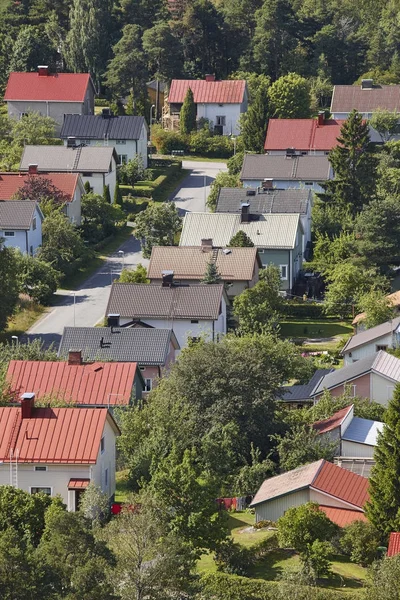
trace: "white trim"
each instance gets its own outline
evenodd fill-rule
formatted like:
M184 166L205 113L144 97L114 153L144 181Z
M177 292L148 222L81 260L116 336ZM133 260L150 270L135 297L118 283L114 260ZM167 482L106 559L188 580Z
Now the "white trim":
M280 273L280 277L282 281L287 281L288 279L288 264L281 264L279 265ZM282 268L285 268L286 270L286 275L287 276L283 277L282 272Z
M51 490L50 496L52 497L53 495L53 486L47 485L37 485L33 486L29 486L29 494L33 495L31 490L34 488L47 488Z
M311 485L309 488L311 490L333 499L337 500L350 507L353 507L353 509L356 509L361 512L364 513L364 508L363 510L360 506L354 505L340 498L316 488ZM331 507L334 508L338 508L336 507Z

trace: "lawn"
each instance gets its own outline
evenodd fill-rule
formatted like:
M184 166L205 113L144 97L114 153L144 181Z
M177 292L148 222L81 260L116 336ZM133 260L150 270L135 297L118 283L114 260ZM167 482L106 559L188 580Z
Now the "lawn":
M0 334L0 341L5 341L10 340L12 336L19 336L26 332L43 313L46 309L42 306L26 299L20 299L17 310L13 317L9 319L6 331Z
M126 502L130 493L128 483L129 469L116 472L116 483L115 502Z
M353 331L351 324L343 321L338 321L327 319L322 320L310 319L298 320L294 319L290 319L280 322L280 331L282 337L295 338L329 338L333 337L340 338L351 335Z

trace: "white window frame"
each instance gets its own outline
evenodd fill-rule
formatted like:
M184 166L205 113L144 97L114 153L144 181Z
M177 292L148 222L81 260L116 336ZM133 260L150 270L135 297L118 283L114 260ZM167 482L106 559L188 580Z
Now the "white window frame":
M120 166L124 164L127 164L128 160L128 158L127 154L119 154L117 155L118 159L118 165Z
M288 265L286 264L281 264L279 265L280 273L280 277L282 281L287 281L288 279ZM283 274L283 269L287 270L286 271L285 276Z
M222 115L218 116L216 116L216 126L220 126L225 127L226 125L226 116Z
M48 485L38 485L34 486L29 486L29 491L30 495L33 495L41 492L32 492L33 489L37 490L37 489L41 490L42 489L50 489L50 493L49 496L53 496L53 487ZM44 491L43 493L45 493Z
M144 378L144 392L149 392L152 390L153 386L153 380L150 378Z
M356 391L357 385L355 384L350 384L352 388L352 390L353 396L351 397L355 398L356 396Z
M35 465L34 467L34 471L37 472L46 472L48 471L48 467L44 465Z
M9 231L4 231L4 237L6 238L10 238L15 237L15 231L7 230Z

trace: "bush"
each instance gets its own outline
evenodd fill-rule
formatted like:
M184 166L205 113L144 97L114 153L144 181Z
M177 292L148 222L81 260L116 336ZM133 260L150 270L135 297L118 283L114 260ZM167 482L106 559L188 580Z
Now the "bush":
M219 547L215 554L215 561L218 570L226 573L238 575L246 575L254 562L254 555L251 550L243 547L236 543L231 539L226 539Z
M146 209L149 203L149 200L145 198L137 198L130 195L124 197L122 205L123 210L128 214L128 220L135 220L129 218L135 215Z
M190 143L189 148L191 153L218 158L227 158L233 155L233 143L232 139L226 136L213 135L208 129L204 128L190 135Z
M373 526L369 523L361 521L355 521L343 529L339 544L342 551L349 556L351 561L365 566L371 564L377 556L377 550L380 544L379 535Z
M120 166L118 171L118 175L120 183L133 186L137 182L143 179L145 171L143 166L143 162L141 156L137 155L126 163Z
M306 318L310 318L321 319L326 317L322 303L309 302L293 301L284 301L282 305L281 311L284 316L302 319Z
M155 125L152 128L151 141L154 145L159 153L164 154L171 154L173 150L182 150L187 153L188 148L187 137L178 132L168 131L164 130L161 126Z
M109 107L110 105L110 101L106 99L102 98L96 98L94 104L95 102L95 106L102 107Z

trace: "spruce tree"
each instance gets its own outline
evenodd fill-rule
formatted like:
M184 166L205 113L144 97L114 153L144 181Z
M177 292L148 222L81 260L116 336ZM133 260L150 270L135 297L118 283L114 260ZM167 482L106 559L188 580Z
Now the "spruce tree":
M84 184L85 194L88 194L92 192L91 187L89 181L86 181Z
M103 188L103 197L105 201L109 204L111 204L111 198L109 185L104 185Z
M346 209L348 206L353 214L358 214L367 203L374 197L376 177L375 157L369 152L370 141L368 124L359 112L353 110L341 128L341 133L338 139L339 144L329 153L329 161L333 169L335 177L323 185L325 193L320 195L323 200L339 205Z
M254 100L247 113L243 118L243 122L241 128L241 133L243 137L243 143L245 150L261 153L263 152L266 133L269 115L269 108L267 91L264 86L260 86L256 93Z
M189 87L180 112L180 131L184 134L188 134L196 129L196 106L194 102L193 92L190 87Z
M367 517L381 535L385 538L393 531L399 531L400 525L400 385L398 384L395 389L392 399L389 403L384 419L385 425L383 430L378 437L378 442L374 453L375 465L372 470L369 489L370 499L366 507Z
M228 247L254 247L254 244L250 238L243 230L239 230L231 239L228 245Z
M121 192L120 187L118 182L117 182L115 187L114 198L114 204L119 205L121 206L123 201Z
M220 274L216 265L214 261L210 260L207 264L206 271L203 278L201 282L207 284L218 284L222 283L221 275Z

